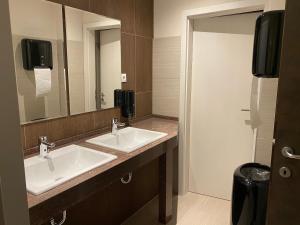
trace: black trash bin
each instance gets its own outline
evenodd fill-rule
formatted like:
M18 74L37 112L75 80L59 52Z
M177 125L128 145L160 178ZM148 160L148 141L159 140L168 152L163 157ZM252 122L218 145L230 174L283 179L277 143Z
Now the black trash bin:
M241 166L235 170L234 176L232 200L231 225L265 225L266 221L267 198L268 196L268 188L270 177L270 167L263 165L255 163L250 163Z

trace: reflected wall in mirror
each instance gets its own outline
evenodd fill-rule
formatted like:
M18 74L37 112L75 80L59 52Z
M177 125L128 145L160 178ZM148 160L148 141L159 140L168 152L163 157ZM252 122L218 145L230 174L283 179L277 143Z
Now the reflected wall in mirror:
M114 107L114 89L121 89L121 22L117 20L69 7L65 7L68 64L69 91L70 103L70 111L71 115L87 112L95 111Z
M66 84L64 70L64 53L62 5L39 0L9 0L11 17L12 38L14 51L15 66L19 105L20 118L21 124L42 119L61 117L67 115ZM30 51L32 55L31 61L40 61L40 64L36 63L32 63L34 68L28 69L24 69L22 51L22 47L21 43L23 39L30 39L44 41L38 43L46 43L46 45L33 44ZM47 57L52 58L51 62L53 66L51 70L45 60L44 55L36 53L44 50L48 52ZM33 71L38 68L44 70ZM46 50L43 47L48 46ZM29 60L27 56L25 61Z

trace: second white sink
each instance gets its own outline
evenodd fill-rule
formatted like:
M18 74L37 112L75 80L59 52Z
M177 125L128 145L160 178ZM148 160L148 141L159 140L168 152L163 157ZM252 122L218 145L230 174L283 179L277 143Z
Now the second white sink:
M124 152L129 153L138 149L157 140L166 136L168 135L165 133L158 132L141 129L130 127L128 127L123 129L119 130L117 135L114 135L110 133L91 139L87 140L88 143L91 143L99 146L111 148L117 150Z

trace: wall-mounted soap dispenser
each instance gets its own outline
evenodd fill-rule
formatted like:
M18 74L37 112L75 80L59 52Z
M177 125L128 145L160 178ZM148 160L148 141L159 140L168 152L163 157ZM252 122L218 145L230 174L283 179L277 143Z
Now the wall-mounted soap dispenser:
M48 68L53 69L52 47L52 46L51 42L47 41L39 40L27 39L23 39L21 42L22 49L23 67L26 70L32 70L35 68Z

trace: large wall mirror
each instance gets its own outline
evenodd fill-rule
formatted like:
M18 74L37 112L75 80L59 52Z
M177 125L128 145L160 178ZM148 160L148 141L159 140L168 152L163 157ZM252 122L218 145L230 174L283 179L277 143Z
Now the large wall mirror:
M114 89L121 89L121 22L117 20L55 3L39 0L9 0L10 6L12 37L13 41L15 65L20 117L21 124L95 111L114 107Z
M121 23L120 21L77 9L65 7L68 65L70 111L71 115L87 112L110 108L114 107L114 89L121 89Z
M11 25L13 46L15 63L15 67L18 95L19 104L20 120L22 124L33 121L44 119L67 116L66 83L64 68L64 51L62 6L57 4L39 0L9 0L11 17ZM52 67L50 70L50 65L43 68L39 68L37 64L33 67L25 67L24 62L30 60L33 65L34 58L24 56L23 51L26 45L26 39L31 52L39 52L37 44L29 40L44 41L38 43L45 43L52 52L48 54L52 59ZM45 70L34 70L36 69L43 69Z

